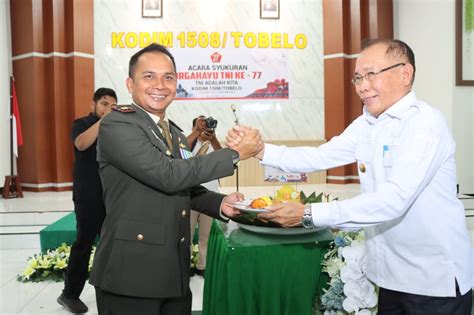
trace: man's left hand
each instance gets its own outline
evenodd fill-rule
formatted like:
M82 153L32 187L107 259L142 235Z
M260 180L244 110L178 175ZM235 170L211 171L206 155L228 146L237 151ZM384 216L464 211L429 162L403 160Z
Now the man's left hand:
M303 214L304 214L304 205L298 202L286 202L278 204L268 207L270 211L258 214L257 218L270 221L277 223L283 227L292 227L301 226Z
M244 195L238 192L234 192L226 196L223 200L221 207L221 213L230 218L240 215L240 211L237 209L233 207L234 203L244 200Z
M215 131L213 130L206 130L201 133L201 137L203 141L212 141L216 138Z

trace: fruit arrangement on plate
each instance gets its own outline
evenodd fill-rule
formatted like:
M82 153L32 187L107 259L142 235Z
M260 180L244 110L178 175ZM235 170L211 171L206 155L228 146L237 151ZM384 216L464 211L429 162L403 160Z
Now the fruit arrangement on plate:
M249 206L255 209L265 208L282 202L299 202L304 204L309 203L328 202L331 197L327 194L321 193L317 195L314 191L310 195L306 196L303 191L297 191L292 185L285 185L276 191L275 197L265 196L260 197L252 200ZM257 218L257 213L247 212L242 212L240 216L232 219L237 222L248 225L271 227L279 227L278 224L273 222L264 220Z

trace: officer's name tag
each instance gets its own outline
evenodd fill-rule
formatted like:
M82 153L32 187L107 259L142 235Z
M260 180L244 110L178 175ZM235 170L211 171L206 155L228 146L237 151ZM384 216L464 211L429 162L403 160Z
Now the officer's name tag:
M188 150L182 148L178 149L180 150L180 154L183 159L188 159L192 157L193 157L193 153Z

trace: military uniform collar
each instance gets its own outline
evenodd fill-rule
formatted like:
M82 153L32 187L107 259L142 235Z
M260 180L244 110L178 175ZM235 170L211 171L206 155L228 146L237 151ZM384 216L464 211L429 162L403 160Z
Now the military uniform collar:
M147 111L140 106L135 103L132 103L134 106L138 108L144 112L153 120L155 124L159 124L158 123L161 119L160 117ZM166 116L164 120L165 121L167 121Z

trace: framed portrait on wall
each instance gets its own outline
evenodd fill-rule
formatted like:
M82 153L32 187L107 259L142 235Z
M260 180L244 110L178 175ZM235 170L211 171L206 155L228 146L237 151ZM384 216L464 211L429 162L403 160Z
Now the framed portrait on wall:
M162 0L142 0L142 17L145 18L161 18L162 16Z
M279 19L280 13L280 0L260 0L260 18L263 19Z
M469 0L456 0L455 28L456 36L455 42L456 48L456 85L461 86L474 86L474 6Z

